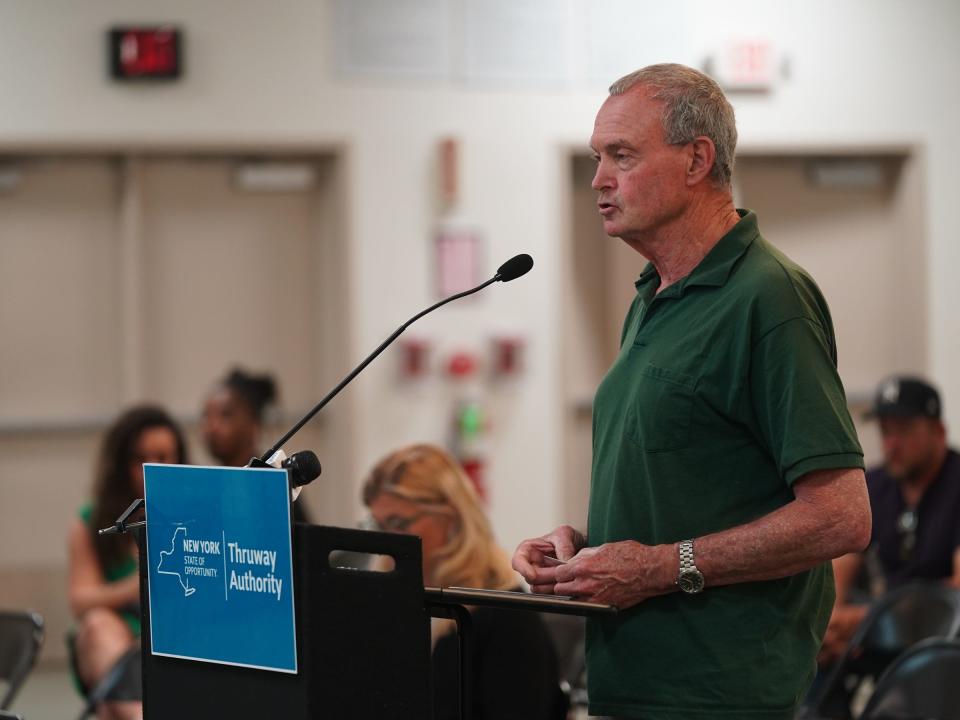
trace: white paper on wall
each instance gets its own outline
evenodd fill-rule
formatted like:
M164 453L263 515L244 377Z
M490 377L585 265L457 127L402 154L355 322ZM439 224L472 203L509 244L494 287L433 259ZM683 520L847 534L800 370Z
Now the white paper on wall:
M558 83L566 83L569 77L569 40L571 15L569 3L556 0L465 0L465 76L468 81L492 81Z
M599 83L605 87L618 78L642 67L655 63L674 62L698 66L704 59L696 57L691 45L690 11L687 0L676 0L664 5L634 0L578 0L577 10L578 37L583 37L584 49L583 67L579 69L586 82Z
M333 0L332 42L335 54L335 66L339 75L360 75L433 78L442 79L450 76L450 27L449 0Z

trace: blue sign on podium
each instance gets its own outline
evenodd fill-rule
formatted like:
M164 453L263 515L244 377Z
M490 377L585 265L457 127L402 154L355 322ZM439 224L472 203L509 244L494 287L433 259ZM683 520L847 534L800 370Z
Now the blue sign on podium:
M146 464L144 468L149 581L150 632L153 654L292 673L297 673L289 487L286 471L272 468L228 468Z

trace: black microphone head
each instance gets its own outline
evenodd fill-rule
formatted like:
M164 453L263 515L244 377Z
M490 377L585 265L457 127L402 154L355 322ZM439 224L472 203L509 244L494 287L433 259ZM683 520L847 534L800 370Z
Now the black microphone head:
M291 483L293 487L299 487L308 484L321 475L321 465L318 458L314 452L309 450L303 450L295 453L281 462L281 467L290 471L291 477Z
M517 278L529 272L533 266L533 262L532 257L528 254L520 254L515 256L500 266L495 276L496 279L503 282L507 282Z

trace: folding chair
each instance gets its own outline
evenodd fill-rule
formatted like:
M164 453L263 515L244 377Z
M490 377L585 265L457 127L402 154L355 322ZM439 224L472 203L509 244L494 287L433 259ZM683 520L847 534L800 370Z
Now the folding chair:
M94 714L98 705L103 702L134 700L142 700L142 674L141 651L139 646L130 649L121 656L96 686L86 693L84 707L77 720L82 720Z
M861 716L861 720L914 720L918 718L941 720L960 720L960 641L953 639L943 639L935 638L918 643L900 656L881 677Z
M557 655L560 671L560 685L567 700L567 707L564 712L581 707L586 708L585 666L584 644L585 640L585 619L579 616L544 614L543 618L553 641Z
M809 705L805 717L825 718L846 720L851 717L850 702L860 685L868 678L876 680L893 661L908 648L922 640L933 637L953 637L960 626L960 593L940 583L915 583L894 590L879 599L856 631L848 646Z
M44 635L44 622L39 614L29 611L0 611L0 680L7 682L7 689L0 699L0 710L8 709L36 662Z

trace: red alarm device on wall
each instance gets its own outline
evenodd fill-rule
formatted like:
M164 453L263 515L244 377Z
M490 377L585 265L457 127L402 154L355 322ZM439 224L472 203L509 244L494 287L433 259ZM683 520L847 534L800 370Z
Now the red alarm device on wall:
M109 30L109 43L110 63L112 78L120 80L171 80L179 78L182 73L182 36L180 28L170 25L150 27L116 27Z

